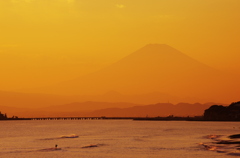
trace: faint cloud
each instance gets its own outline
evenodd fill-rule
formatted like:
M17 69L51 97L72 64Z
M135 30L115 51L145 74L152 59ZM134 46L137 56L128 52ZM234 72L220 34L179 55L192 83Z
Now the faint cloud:
M176 17L173 15L159 15L157 16L156 17L156 18L165 19L170 19L171 17L171 19Z
M121 4L117 4L115 5L116 7L121 9L127 7L125 5Z
M67 0L68 3L74 3L76 1L74 0Z
M16 4L24 2L27 3L31 3L37 0L10 0L11 3ZM75 2L77 0L59 0L60 2L69 3L70 4ZM38 0L40 1L42 0ZM49 1L50 1L51 0L49 0Z
M19 3L19 0L11 0L11 3Z
M15 3L14 4L22 2L30 3L34 1L35 0L11 0L11 3Z
M159 19L165 20L163 19L168 20L166 19L171 20L183 20L186 18L181 16L175 15L170 15L164 14L166 15L158 15L154 16L154 18Z
M25 2L30 3L34 1L35 0L25 0Z
M0 45L0 48L10 48L19 47L21 45L13 44L8 44L6 45Z

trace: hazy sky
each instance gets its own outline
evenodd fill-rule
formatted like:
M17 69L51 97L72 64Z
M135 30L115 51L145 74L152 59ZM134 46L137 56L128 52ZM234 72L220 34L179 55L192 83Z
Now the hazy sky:
M240 0L0 0L0 88L4 90L48 84L72 78L98 69L116 61L142 47L150 43L154 43L167 44L202 62L214 67L234 72L238 72L239 67L240 49L239 45L240 37Z

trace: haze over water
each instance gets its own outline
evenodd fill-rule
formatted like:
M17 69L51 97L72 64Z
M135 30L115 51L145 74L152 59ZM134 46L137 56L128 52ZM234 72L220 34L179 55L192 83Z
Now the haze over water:
M226 136L238 132L239 128L239 123L221 122L186 122L182 121L178 122L172 121L149 121L113 120L92 120L80 121L68 120L59 121L0 121L1 128L0 157L3 158L12 158L17 157L21 158L44 157L79 157L86 158L94 157L105 158L119 157L134 158L145 158L149 157L153 158L157 157L172 158L184 158L188 157L201 158L205 157L212 158L217 157L232 158L231 154L240 154L240 152L233 146L223 146L220 150L226 153L219 153L215 150L211 151L206 150L200 143L211 144L212 140L206 137L210 135L221 135ZM73 134L80 137L72 138L62 138L63 135L67 136ZM55 144L57 144L60 150L54 150ZM93 147L88 147L91 145L96 145Z

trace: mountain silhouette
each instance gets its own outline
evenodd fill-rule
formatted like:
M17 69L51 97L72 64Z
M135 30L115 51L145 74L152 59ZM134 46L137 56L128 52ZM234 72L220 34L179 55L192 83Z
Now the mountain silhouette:
M184 103L173 104L169 103L161 103L146 105L126 103L119 103L97 102L85 102L79 103L74 103L56 106L52 106L41 108L19 108L0 106L2 110L6 111L9 116L16 115L20 117L95 117L93 116L99 117L103 116L110 117L143 117L150 116L148 117L165 116L173 115L178 116L198 116L203 115L204 111L205 110L215 103L207 103L203 104L197 103L194 104Z
M180 103L175 105L170 103L157 103L159 104L155 104L140 106L135 106L127 108L112 108L96 110L92 112L90 116L97 116L116 117L143 117L150 116L148 117L167 116L171 115L178 116L201 116L204 112L204 110L208 108L212 105L208 103L202 104L197 103L193 104L185 103Z
M214 95L216 99L220 95L219 93L224 86L224 82L226 81L220 72L200 62L165 44L149 44L126 57L111 65L94 73L68 81L62 83L51 87L46 87L35 90L38 92L56 94L74 95L97 94L103 94L110 91L115 91L124 94L139 94L156 92L160 92L182 97L190 96L206 98Z

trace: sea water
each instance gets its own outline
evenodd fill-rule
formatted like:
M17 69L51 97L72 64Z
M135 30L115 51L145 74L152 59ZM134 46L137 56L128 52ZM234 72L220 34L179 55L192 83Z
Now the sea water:
M239 123L235 122L208 122L174 121L144 121L122 120L30 120L26 121L0 121L0 157L4 158L76 158L80 157L82 158L207 158L221 157L228 158L240 155L237 145L226 145L219 150L210 150L206 147L216 145L210 136L226 136L240 133Z

